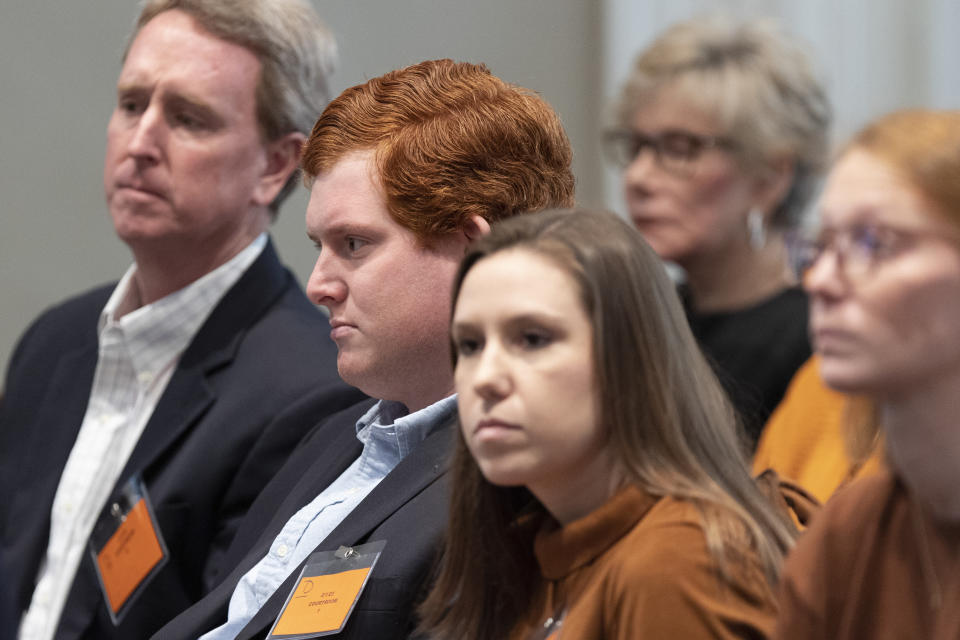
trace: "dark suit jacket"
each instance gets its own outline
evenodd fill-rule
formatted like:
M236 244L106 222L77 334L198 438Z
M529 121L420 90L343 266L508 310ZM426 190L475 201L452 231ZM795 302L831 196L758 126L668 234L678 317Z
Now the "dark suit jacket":
M57 638L144 638L202 595L202 569L214 546L228 544L242 515L270 477L277 470L306 431L268 428L278 413L309 391L318 395L317 412L330 414L355 403L363 396L340 381L335 368L336 350L328 336L329 326L322 314L306 299L292 275L280 263L270 244L224 297L189 344L118 480L115 492L134 474L141 473L170 553L170 560L148 585L117 628L111 621L89 556L85 552L63 612ZM49 534L51 507L62 471L83 421L98 356L97 319L114 286L107 286L74 298L44 313L26 332L12 358L0 413L0 575L13 602L1 607L21 612L28 607Z
M446 526L448 493L447 467L455 433L452 420L438 428L402 460L314 551L325 551L380 540L388 542L343 632L335 638L391 640L408 637L415 623L414 607L425 589ZM355 422L372 405L365 402L319 424L297 449L252 506L239 529L233 545L222 564L236 564L234 570L204 598L154 635L153 640L192 640L225 622L230 596L241 577L266 555L272 542L289 518L335 480L359 455L363 447L356 437ZM270 629L305 563L301 563L238 637L263 638Z

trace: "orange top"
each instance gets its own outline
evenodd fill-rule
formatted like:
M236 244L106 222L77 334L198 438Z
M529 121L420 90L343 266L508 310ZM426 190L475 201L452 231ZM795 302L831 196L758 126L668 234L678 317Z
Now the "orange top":
M856 465L848 456L844 440L843 426L847 396L826 387L819 376L819 361L814 355L797 372L792 380L783 400L771 416L763 432L754 456L753 471L757 474L771 467L782 477L803 487L820 501L825 502L841 486L856 478L872 474L882 467L882 447L878 446L870 457L862 464Z
M733 583L721 580L719 567L708 550L699 512L692 503L667 497L657 498L634 486L627 486L592 514L562 527L551 521L537 536L534 549L544 579L535 595L531 615L511 632L511 640L543 637L545 621L562 617L559 637L583 640L632 640L636 638L732 639L745 637L766 638L772 633L776 611L774 597L751 551L743 550L744 565L729 567Z
M775 637L779 640L897 640L901 639L954 640L960 637L960 525L937 522L913 499L901 482L886 469L844 487L820 512L786 561L780 583L780 610Z

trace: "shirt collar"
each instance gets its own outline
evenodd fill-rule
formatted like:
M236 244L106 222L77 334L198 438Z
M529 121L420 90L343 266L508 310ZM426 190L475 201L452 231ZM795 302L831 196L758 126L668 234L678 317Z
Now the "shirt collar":
M437 429L445 425L453 416L456 410L456 394L453 394L411 414L401 402L380 400L363 415L356 423L357 437L365 446L374 440L387 439L396 443L402 458Z
M557 580L588 564L604 553L632 529L646 514L658 499L636 485L626 485L602 506L589 514L562 527L553 518L548 518L535 538L534 551L544 577L550 580Z
M126 344L135 369L140 376L153 376L164 364L157 361L157 354L173 354L174 358L182 352L217 304L262 252L267 243L267 233L262 233L245 248L227 262L183 288L147 305L139 306L140 295L135 281L136 263L130 266L116 287L101 313L98 326L101 344L108 332L121 335ZM138 307L120 318L116 318L119 308Z

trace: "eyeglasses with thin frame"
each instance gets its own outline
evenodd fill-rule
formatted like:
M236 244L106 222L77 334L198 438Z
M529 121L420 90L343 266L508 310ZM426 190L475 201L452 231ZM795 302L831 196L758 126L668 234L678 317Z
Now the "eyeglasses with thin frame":
M734 141L721 136L706 136L679 129L666 130L657 135L649 135L627 129L612 129L604 132L604 147L606 154L611 161L622 168L628 167L646 148L652 149L657 164L664 169L673 173L684 175L691 173L694 169L697 161L707 150L716 148L730 150L736 147Z
M937 229L888 225L875 223L862 223L843 228L822 229L814 238L799 238L794 244L794 263L801 278L805 279L810 271L825 253L832 252L837 262L837 267L846 279L859 280L870 274L878 264L893 257L922 239L937 239L960 244L960 235L948 233Z

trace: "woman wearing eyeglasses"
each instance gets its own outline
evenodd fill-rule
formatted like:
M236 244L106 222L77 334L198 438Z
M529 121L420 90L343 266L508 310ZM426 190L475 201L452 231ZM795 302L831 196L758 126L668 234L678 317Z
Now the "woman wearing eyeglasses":
M616 115L619 128L605 133L606 150L622 167L627 206L633 222L661 257L682 267L685 277L683 295L691 327L738 410L750 439L754 444L766 419L782 396L793 373L810 355L806 324L807 302L788 265L784 234L798 223L825 159L830 111L825 95L802 51L772 24L756 22L735 26L720 22L697 20L675 25L640 54L622 92Z
M821 198L821 232L808 247L804 285L811 298L810 322L822 378L831 388L870 397L884 438L888 469L839 491L816 519L788 561L781 590L780 639L922 638L929 640L960 638L960 111L906 111L886 116L859 133L840 155Z

